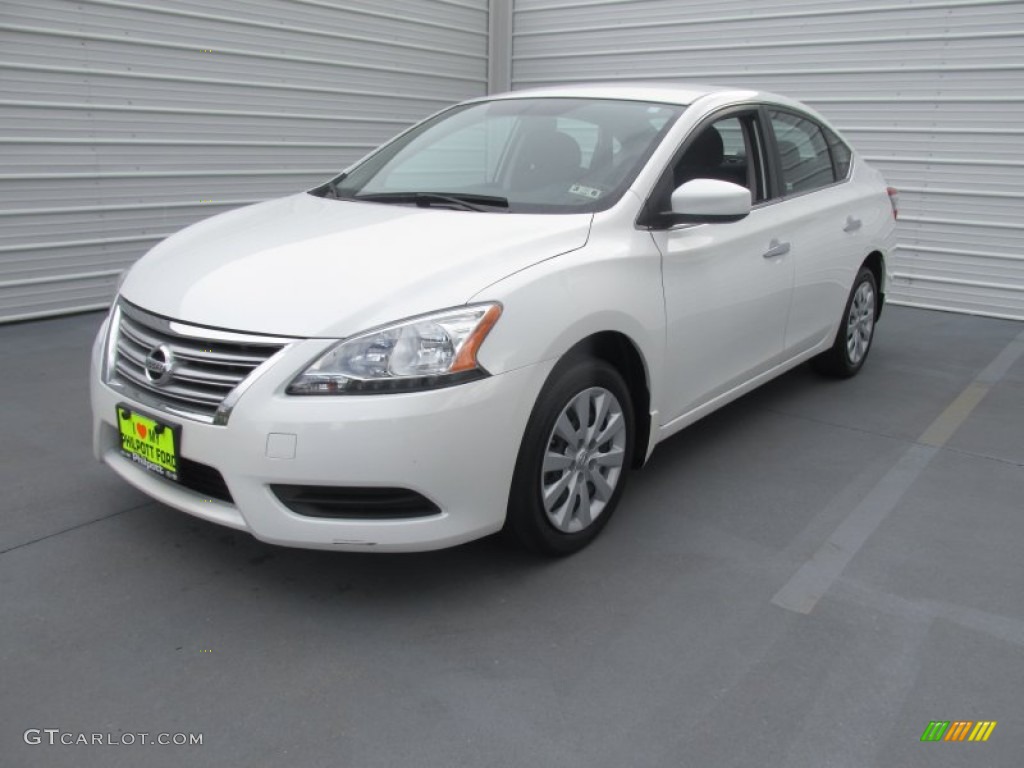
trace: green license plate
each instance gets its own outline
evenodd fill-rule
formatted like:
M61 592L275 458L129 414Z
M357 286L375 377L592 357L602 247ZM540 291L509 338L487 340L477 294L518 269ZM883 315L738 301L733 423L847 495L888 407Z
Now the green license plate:
M179 457L180 427L169 425L139 413L124 405L118 405L116 409L121 441L121 453L146 469L170 480L177 481L179 477Z

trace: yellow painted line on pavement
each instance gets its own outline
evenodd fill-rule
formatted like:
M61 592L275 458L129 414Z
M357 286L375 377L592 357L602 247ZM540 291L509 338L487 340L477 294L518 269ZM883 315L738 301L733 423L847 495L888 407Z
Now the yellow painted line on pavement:
M809 614L872 534L899 503L924 469L984 399L994 384L999 381L1024 354L1024 331L1021 331L974 379L942 412L846 517L824 543L773 596L771 603L798 613Z

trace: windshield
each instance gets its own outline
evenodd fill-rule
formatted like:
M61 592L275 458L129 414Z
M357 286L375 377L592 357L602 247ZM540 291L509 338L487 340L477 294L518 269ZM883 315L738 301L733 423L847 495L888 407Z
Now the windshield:
M526 98L481 102L453 108L403 134L320 192L340 198L456 207L461 199L466 210L506 210L510 212L555 213L591 212L609 207L622 195L684 107L650 102L565 98Z

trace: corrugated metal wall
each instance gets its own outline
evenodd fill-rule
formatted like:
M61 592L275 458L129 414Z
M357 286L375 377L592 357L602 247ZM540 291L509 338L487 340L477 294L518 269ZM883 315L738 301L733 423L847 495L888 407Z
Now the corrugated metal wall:
M411 122L451 102L486 91L488 0L134 0L4 0L0 7L0 321L106 305L118 272L165 235L213 212L309 187ZM824 112L901 189L903 210L893 299L901 302L1024 318L1024 62L1024 3L1019 0L785 0L514 0L513 87L607 79L680 79L751 85L795 95Z
M774 90L802 99L829 117L902 193L899 247L892 265L896 278L890 298L901 303L1024 319L1024 3L1019 0L687 0L516 0L513 19L512 78L514 88L600 80L668 79L711 82Z
M310 188L416 120L453 102L486 92L488 0L96 0L4 0L0 6L0 321L106 306L118 273L164 236L196 220L231 207Z

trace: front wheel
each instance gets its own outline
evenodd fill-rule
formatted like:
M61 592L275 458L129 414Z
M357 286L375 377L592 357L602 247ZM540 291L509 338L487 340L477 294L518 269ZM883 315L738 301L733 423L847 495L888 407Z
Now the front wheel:
M878 301L877 287L874 275L869 268L862 267L857 275L847 301L842 321L836 335L832 348L814 358L812 362L816 370L823 374L839 378L853 377L862 367L870 349L874 333Z
M549 555L566 555L578 551L595 538L608 521L621 496L630 467L635 431L635 418L627 386L617 370L602 360L584 357L560 362L542 391L533 410L520 448L509 499L506 529L530 550Z

